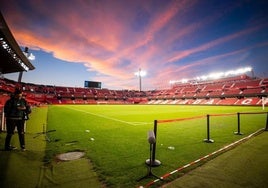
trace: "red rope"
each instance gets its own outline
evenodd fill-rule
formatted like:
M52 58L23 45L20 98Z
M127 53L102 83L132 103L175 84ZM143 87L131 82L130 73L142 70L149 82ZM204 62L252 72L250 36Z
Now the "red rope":
M259 134L265 130L263 128L249 135L248 136L241 139L223 147L218 150L215 151L194 161L191 162L181 167L180 167L173 171L169 173L165 174L158 179L156 179L146 184L145 187L149 187L155 183L168 177L173 174L178 172L190 166L200 162L201 161L210 157L216 154L224 151L239 144L244 141L250 139L250 138ZM144 186L139 186L142 187Z
M161 120L157 120L157 123L165 123L172 122L181 121L190 120L202 118L207 117L203 115L199 116L185 118L181 118L171 119ZM209 116L230 116L238 114L236 113L227 113L223 114L209 114ZM268 112L242 112L239 114L264 114L268 113Z

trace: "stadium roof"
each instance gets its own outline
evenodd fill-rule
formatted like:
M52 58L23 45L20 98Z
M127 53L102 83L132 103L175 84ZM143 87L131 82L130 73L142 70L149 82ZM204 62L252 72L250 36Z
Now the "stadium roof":
M8 26L3 17L1 11L0 13L0 63L0 73L4 74L9 73L19 72L31 70L35 69L35 68L24 54L13 36Z

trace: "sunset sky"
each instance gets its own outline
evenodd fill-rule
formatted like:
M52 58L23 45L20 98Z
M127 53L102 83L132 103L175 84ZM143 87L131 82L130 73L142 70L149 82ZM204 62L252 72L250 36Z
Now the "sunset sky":
M222 72L249 66L253 67L254 75L260 77L268 77L268 0L262 0L55 0L0 0L0 9L11 31L22 50L27 46L36 59L30 62L35 66L35 70L24 73L22 81L30 83L62 86L83 87L85 80L102 82L102 87L112 89L139 89L139 80L134 74L140 68L148 73L142 80L142 89L146 90L166 88L170 80L179 80L185 78L189 79L215 72ZM5 78L17 79L19 74L6 74Z

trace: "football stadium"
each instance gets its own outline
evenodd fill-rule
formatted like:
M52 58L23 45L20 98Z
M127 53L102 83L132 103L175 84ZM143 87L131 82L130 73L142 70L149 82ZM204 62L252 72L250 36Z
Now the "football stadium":
M48 85L21 82L21 77L16 80L7 79L4 75L8 73L19 73L36 70L34 66L27 57L24 52L19 46L3 16L1 14L0 41L1 72L0 85L1 129L0 136L0 187L132 187L268 187L268 161L268 113L267 109L268 99L268 78L260 78L255 76L251 67L242 68L228 72L214 79L193 79L186 82L171 81L171 87L166 89L152 90L119 90L100 87L101 83L87 80L84 87ZM26 151L15 149L11 151L4 151L4 145L6 134L6 119L4 111L4 105L16 89L20 89L31 108L29 119L24 123L26 144ZM19 139L16 132L12 138L11 145L19 146ZM141 83L141 70L138 75Z

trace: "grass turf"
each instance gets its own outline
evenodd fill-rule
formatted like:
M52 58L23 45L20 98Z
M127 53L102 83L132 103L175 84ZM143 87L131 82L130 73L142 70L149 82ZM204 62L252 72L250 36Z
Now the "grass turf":
M12 151L0 151L0 187L9 188L21 188L58 187L70 188L77 187L100 187L102 186L97 177L96 173L95 173L89 160L85 158L77 160L65 162L60 162L54 159L46 159L46 153L52 153L47 146L48 142L46 136L42 133L48 129L46 129L47 121L47 112L48 108L43 107L41 108L34 108L29 120L27 123L25 139L26 139L26 151L24 152L18 150ZM16 133L12 138L12 145L19 147L18 137ZM5 131L0 133L1 148L4 148Z
M0 158L0 163L1 167L0 174L0 181L1 187L35 187L38 183L39 179L40 167L43 166L43 160L45 153L46 143L43 141L44 137L33 138L37 133L42 131L42 125L46 123L47 108L34 108L33 111L34 116L31 116L31 119L28 124L26 130L27 132L25 137L26 139L26 152L22 152L18 150L9 152L10 151L1 151ZM14 134L12 138L11 144L19 148L18 135ZM0 133L1 145L1 149L5 148L4 147L4 142L6 134L5 132Z
M51 159L54 154L79 150L85 151L87 156L92 162L95 170L107 186L112 187L131 187L146 183L149 180L136 181L148 172L144 163L149 157L149 145L147 141L147 132L153 129L153 121L156 119L167 119L191 117L208 114L246 112L256 112L263 111L258 107L241 107L203 106L143 105L127 105L123 106L115 105L96 105L92 106L80 105L69 105L67 106L50 106L48 114L48 129L57 129L56 133L50 133L51 139L57 141L49 143L48 147L51 152L46 155L47 159ZM211 136L216 142L212 144L205 144L202 139L206 138L206 118L196 119L180 122L164 123L158 125L156 158L162 162L161 166L153 169L154 173L160 175L164 174L216 150L255 131L265 126L266 116L264 113L259 115L244 115L241 119L241 131L245 134L240 136L232 134L237 130L237 121L235 115L231 116L215 117L211 117ZM169 145L175 147L175 150L168 150Z
M101 180L109 187L133 187L148 183L149 179L137 182L138 179L146 175L147 169L144 163L149 157L149 145L147 141L147 132L153 129L153 121L156 120L191 117L204 115L204 118L168 123L162 123L158 125L156 158L162 162L161 166L153 169L154 174L162 175L220 148L253 132L261 128L265 127L266 114L244 115L241 116L241 131L243 135L234 135L233 132L237 131L237 122L236 115L229 116L211 117L211 138L215 140L215 143L211 144L204 143L203 140L206 136L206 114L230 113L245 112L262 112L261 107L237 107L215 106L190 106L168 105L66 105L61 105L57 106L50 106L47 114L43 115L33 112L28 126L36 124L35 120L41 117L45 118L43 123L38 122L39 130L34 130L33 133L43 131L43 124L47 125L45 130L57 130L47 134L51 142L44 142L44 137L33 140L27 140L28 143L40 141L40 143L46 143L43 162L59 173L54 174L54 179L50 181L54 171L46 170L41 177L47 177L46 181L42 181L40 185L52 187L60 184L67 185L73 185L70 183L76 180L57 169L61 167L54 161L56 154L72 151L86 151L86 156L90 161L89 166L79 164L75 165L78 169L78 173L74 177L86 169L91 169L90 165L93 164L93 175L87 175L90 179L94 179L92 187L100 187L101 185L96 180L96 172ZM68 183L58 180L62 178L69 179ZM168 146L173 146L176 150L169 150ZM68 162L61 166L68 166ZM69 169L69 166L62 169ZM84 181L85 185L89 182Z
M183 176L171 183L162 187L169 188L174 188L185 187L189 188L200 187L212 188L216 187L221 188L227 188L231 187L233 188L258 187L263 188L268 186L268 167L267 162L268 154L267 150L268 146L268 132L266 131L235 148L210 161L202 166L197 168Z

